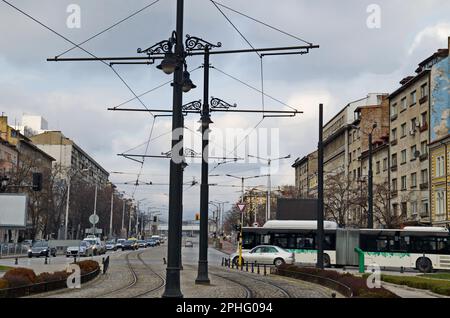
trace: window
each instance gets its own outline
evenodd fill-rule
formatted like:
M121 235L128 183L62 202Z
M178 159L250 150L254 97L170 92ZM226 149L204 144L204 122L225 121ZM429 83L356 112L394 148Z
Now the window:
M407 215L407 202L402 202L400 208L401 206L401 214L403 215Z
M380 174L380 161L377 161L376 164L376 174Z
M392 163L392 166L397 166L397 154L392 154L392 161L391 159Z
M391 108L391 116L393 116L397 115L398 111L397 107L397 103L394 103Z
M410 157L411 155L411 160L415 160L416 159L416 155L417 149L416 145L413 145L411 148L411 152Z
M426 83L422 85L420 90L421 92L421 98L426 97L424 96L428 96L428 94L427 83Z
M398 204L396 203L395 202L392 206L393 214L394 216L398 216Z
M407 108L407 105L406 98L405 96L402 100L401 98L401 110L403 110Z
M421 183L426 184L424 183L428 183L428 173L427 169L423 169L422 171L421 169Z
M407 157L406 153L406 149L405 149L401 151L401 164L402 164L406 163Z
M395 178L393 179L392 180L392 191L397 191L397 179Z
M412 203L411 201L411 215L417 215L417 208L418 204L417 206L417 201L413 201Z
M411 94L411 106L416 104L417 100L416 91L413 91Z
M359 179L361 176L361 169L359 166L357 169L357 175Z
M353 150L353 160L356 160L356 150Z
M414 131L416 129L417 125L417 121L415 117L411 119L411 131Z
M412 173L411 176L411 188L416 187L417 187L417 173Z
M427 141L423 141L422 143L421 141L421 155L427 154Z
M406 190L407 186L407 180L406 176L402 176L401 179L401 190Z
M384 158L383 161L383 171L387 170L388 168L388 158Z
M443 215L445 212L445 192L442 190L438 190L436 193L436 215Z
M443 155L436 157L436 168L435 176L437 177L441 177L445 175L445 159Z
M406 123L403 123L401 126L401 137L405 137L407 133L406 130Z
M427 112L425 112L421 114L421 127L424 127L427 123Z
M428 215L428 202L429 201L426 200L422 201L422 213Z
M349 163L351 163L352 159L352 154L350 151L349 156Z
M361 152L361 148L358 148L357 151L358 158L360 158Z
M397 138L397 128L393 128L395 129L392 129L392 136L391 140L396 140Z

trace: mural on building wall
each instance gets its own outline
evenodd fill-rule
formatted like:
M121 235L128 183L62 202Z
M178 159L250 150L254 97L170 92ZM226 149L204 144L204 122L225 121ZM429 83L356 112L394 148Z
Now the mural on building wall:
M431 112L430 116L431 120L431 141L439 139L449 134L450 132L450 100L449 71L450 58L447 57L432 67L431 74Z

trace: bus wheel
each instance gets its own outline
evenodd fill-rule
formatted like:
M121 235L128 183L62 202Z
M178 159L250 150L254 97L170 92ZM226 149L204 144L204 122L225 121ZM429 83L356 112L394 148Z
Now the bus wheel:
M432 263L429 258L424 257L422 257L418 259L416 263L416 267L420 272L425 273L430 273L432 270Z
M324 254L323 257L323 264L325 268L327 268L331 267L331 263L330 258L328 254Z

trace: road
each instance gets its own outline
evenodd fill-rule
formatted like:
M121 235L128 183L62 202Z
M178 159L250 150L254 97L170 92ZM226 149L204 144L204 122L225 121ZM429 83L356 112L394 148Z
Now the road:
M226 255L212 248L208 248L210 285L196 285L198 254L198 243L194 239L194 247L182 247L182 257L183 269L181 273L181 287L184 297L189 298L295 298L320 298L331 297L333 291L323 287L305 282L271 275L265 276L254 273L248 273L221 267L221 259ZM133 251L119 251L106 253L110 256L110 264L108 272L83 285L81 289L56 291L32 296L37 297L64 298L68 297L79 298L147 298L160 297L164 293L166 266L163 259L167 257L167 248L165 244L161 246ZM51 264L44 265L44 258L19 259L19 266L32 267L36 272L60 270L73 260L62 256L51 258ZM14 260L0 260L1 265L13 265ZM103 255L92 258L101 261Z

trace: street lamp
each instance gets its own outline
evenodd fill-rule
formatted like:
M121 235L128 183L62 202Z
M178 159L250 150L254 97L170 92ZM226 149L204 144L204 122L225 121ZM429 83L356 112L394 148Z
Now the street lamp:
M268 179L267 190L266 211L266 222L270 219L271 215L271 162L277 160L281 160L291 158L291 157L290 153L289 155L282 157L272 159L270 158L262 158L257 156L249 155L247 156L249 157L256 158L260 160L266 161L268 166Z
M373 152L372 139L373 131L377 128L377 124L375 121L372 125L372 129L371 129L370 133L365 132L361 130L359 126L351 125L352 128L362 131L364 134L368 135L369 150L369 154L368 181L368 214L367 227L369 228L373 228L373 181L372 158Z
M68 173L67 183L68 181L67 190L66 208L65 215L65 227L64 240L67 240L68 226L68 219L70 203L70 195L71 183L72 179L77 173L78 172L86 172L90 169L83 169L81 170L77 170L71 175Z

